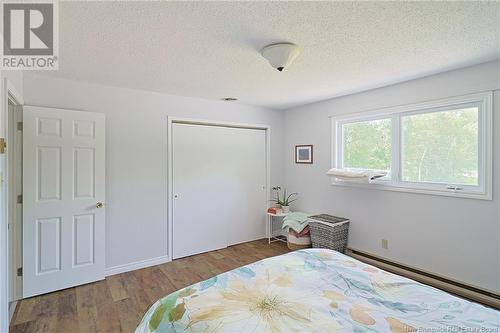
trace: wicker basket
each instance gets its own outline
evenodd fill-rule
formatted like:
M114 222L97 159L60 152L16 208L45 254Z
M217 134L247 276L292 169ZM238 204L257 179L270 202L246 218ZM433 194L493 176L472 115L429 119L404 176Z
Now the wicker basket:
M349 223L348 219L325 214L318 215L310 216L309 224L311 235L312 248L326 248L338 251L338 252L345 253L347 245Z
M300 245L288 242L287 243L287 247L292 251L304 249L309 248L311 247L309 243L309 245Z
M294 235L290 228L290 230L287 236L287 245L289 249L293 251L296 250L308 248L312 247L311 246L311 242L310 233L306 234L306 235L298 237Z

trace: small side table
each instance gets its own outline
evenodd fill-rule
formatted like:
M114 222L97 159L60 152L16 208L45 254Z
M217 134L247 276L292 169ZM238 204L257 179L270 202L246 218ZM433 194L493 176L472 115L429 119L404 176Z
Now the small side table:
M292 212L288 212L290 213L278 213L280 214L267 213L266 234L268 241L269 244L276 241L287 242L286 237L281 235L279 236L274 236L273 233L273 222L276 220L280 220Z

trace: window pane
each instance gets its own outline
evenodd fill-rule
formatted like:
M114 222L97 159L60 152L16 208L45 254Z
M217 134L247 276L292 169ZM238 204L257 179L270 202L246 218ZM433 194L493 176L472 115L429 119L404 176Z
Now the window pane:
M458 109L407 116L402 116L402 133L403 137L402 152L402 172L404 181L441 183L471 185L478 185L478 117L479 113L477 107Z
M392 124L391 119L374 120L344 124L342 127L343 141L343 168L350 168L370 170L377 170L390 171L391 163L391 156L392 143L391 132Z

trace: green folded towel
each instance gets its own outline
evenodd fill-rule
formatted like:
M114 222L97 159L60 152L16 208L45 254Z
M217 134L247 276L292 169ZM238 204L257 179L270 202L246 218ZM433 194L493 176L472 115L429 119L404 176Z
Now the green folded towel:
M282 229L286 229L288 231L290 228L298 233L300 233L308 224L308 220L310 215L302 212L295 212L288 214L283 220L283 222Z

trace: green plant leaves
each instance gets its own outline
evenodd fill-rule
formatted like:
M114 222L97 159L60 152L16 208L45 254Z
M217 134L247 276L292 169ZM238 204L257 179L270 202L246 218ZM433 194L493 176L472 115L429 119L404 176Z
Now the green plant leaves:
M289 204L297 200L298 199L290 199L294 196L298 195L299 194L295 192L290 194L287 197L287 192L285 188L283 191L283 197L280 196L280 190L278 189L276 189L276 195L275 199L271 200L273 201L280 205L285 206L289 206Z

